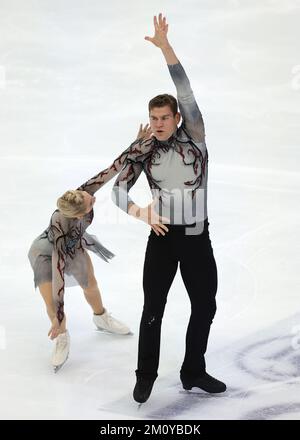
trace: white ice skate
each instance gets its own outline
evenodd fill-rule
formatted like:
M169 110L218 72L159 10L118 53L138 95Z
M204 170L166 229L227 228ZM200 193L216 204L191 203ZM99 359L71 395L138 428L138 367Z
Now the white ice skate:
M52 357L52 363L54 370L55 373L59 371L60 369L64 364L68 358L70 346L70 336L68 331L65 332L60 334L56 337L55 341L55 345Z
M104 309L104 313L101 315L93 315L93 321L99 330L105 330L112 333L123 335L132 334L132 333L129 328L129 327L120 321L112 317L110 313L108 313L106 309Z

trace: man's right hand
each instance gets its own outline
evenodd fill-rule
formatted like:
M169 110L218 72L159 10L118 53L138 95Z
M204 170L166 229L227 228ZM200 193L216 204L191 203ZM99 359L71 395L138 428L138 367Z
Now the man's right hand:
M157 204L158 200L156 197L149 205L144 208L139 208L135 205L129 209L129 213L136 218L141 220L150 225L156 234L157 235L161 235L159 234L165 235L168 230L167 226L162 223L170 223L170 219L158 215L156 211L154 210L154 206Z

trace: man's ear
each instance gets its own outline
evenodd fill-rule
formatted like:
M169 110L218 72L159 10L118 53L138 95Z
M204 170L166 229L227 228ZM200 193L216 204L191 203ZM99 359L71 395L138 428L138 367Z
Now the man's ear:
M181 115L178 111L175 116L175 120L177 125L178 125L181 119Z

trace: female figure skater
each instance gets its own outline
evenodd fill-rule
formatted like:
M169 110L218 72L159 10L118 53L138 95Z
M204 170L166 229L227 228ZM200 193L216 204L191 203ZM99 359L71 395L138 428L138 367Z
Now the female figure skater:
M122 335L130 333L130 329L124 324L111 316L103 306L101 295L97 284L91 259L87 251L91 251L107 262L115 255L104 247L95 236L88 234L86 230L93 220L93 206L96 200L94 193L118 173L130 158L134 156L137 142L149 138L151 130L147 125L143 128L141 123L137 140L116 159L111 166L96 175L76 189L65 192L57 201L57 208L52 215L48 228L34 240L29 251L28 255L34 274L34 280L35 288L38 287L45 303L48 316L52 324L48 336L56 342L52 357L52 363L55 373L64 364L68 357L70 345L70 338L66 325L66 317L64 311L64 291L66 285L81 285L86 299L93 311L93 320L98 329Z

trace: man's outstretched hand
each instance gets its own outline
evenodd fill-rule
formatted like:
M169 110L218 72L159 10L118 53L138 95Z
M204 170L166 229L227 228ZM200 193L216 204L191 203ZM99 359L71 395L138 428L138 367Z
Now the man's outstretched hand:
M154 16L154 23L155 33L153 37L145 36L145 40L152 42L156 47L162 48L168 45L169 45L168 38L167 40L168 25L166 22L166 17L162 17L162 13L160 13L158 17L158 21L156 16Z

